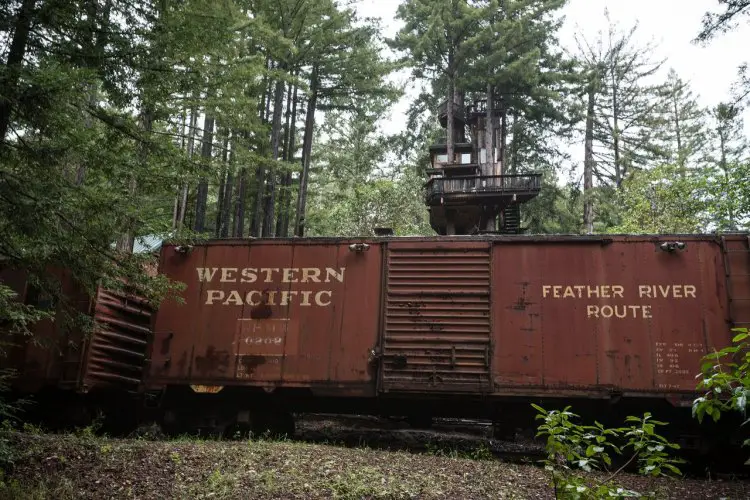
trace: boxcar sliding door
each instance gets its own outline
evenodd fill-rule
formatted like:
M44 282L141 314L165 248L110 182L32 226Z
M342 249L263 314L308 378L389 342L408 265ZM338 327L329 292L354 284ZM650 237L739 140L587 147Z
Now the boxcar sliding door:
M492 358L490 312L491 270L491 247L489 242L457 242L403 241L389 243L385 263L386 282L382 339L382 368L380 372L380 389L386 391L485 392L491 390L491 362Z

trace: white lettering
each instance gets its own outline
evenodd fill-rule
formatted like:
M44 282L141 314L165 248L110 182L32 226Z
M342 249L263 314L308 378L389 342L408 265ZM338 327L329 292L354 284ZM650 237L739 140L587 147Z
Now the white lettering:
M203 282L206 281L210 282L215 274L218 268L197 268L198 275L199 281Z
M325 291L320 291L316 293L315 297L315 301L317 305L322 306L326 306L330 305L331 301L330 299L331 295L331 291L327 291L323 290ZM329 299L328 302L324 303L321 298L323 295L327 295L328 299Z
M227 298L223 303L223 305L242 305L243 303L242 298L238 291L234 290L232 290Z
M331 276L340 282L343 283L344 278L344 274L345 268L341 268L337 272L336 269L330 268L326 268L326 277L325 282L329 284Z
M261 303L262 296L261 292L257 290L249 291L246 295L245 301L248 305L255 306L260 305ZM252 298L255 294L259 297L257 301Z
M301 303L299 304L302 306L309 306L311 305L310 300L310 296L312 293L312 291L303 291L299 292L301 293L303 299Z
M257 269L253 268L244 268L241 273L242 277L241 282L244 283L254 283L257 279Z
M297 282L298 280L297 278L293 276L296 271L297 273L298 269L296 268L285 268L283 271L283 275L282 282L287 283L293 282Z
M289 305L291 296L296 296L298 292L296 291L282 291L281 294L281 298L280 305L284 306Z
M221 300L223 299L225 294L223 291L219 290L208 290L207 293L207 298L205 304L210 305L211 305L217 300Z
M587 305L587 317L589 318L593 317L598 318L599 316L599 307L595 305Z
M272 277L271 277L273 272L278 272L281 270L278 268L262 268L261 267L260 272L264 272L266 275L265 282L267 283L272 281Z
M314 268L302 268L302 278L301 282L304 283L311 281L318 283L320 282L319 277L321 273L320 269Z
M223 282L233 282L237 281L237 277L230 274L235 273L239 270L236 268L222 268L221 271L221 277L220 281Z

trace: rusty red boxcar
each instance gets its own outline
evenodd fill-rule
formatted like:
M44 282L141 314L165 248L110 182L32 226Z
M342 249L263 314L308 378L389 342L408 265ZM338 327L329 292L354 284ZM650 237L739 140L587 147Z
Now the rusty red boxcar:
M359 239L221 240L188 247L163 246L159 272L186 284L182 303L164 302L156 316L143 390L159 395L168 421L185 424L187 420L204 418L219 426L250 422L260 414L285 415L293 411L362 411L422 417L449 415L484 417L507 422L529 417L508 408L529 408L528 401L580 400L580 404L605 403L607 408L631 404L690 406L701 356L730 342L732 326L750 326L750 248L747 234L716 236L493 236Z
M87 293L75 282L70 273L63 271L51 271L49 276L58 282L67 304L58 303L29 283L26 272L10 268L0 271L0 281L16 293L16 300L51 313L51 317L32 324L28 334L4 332L4 356L0 357L1 367L15 372L11 387L14 393L25 398L32 394L35 404L27 408L25 416L30 419L40 418L53 424L87 423L89 415L85 415L90 402L99 407L112 408L111 401L117 401L115 408L132 415L139 402L137 398L123 399L123 395L135 395L140 390L150 331L152 308L143 298L98 287L94 296ZM91 330L82 326L78 315L84 315L93 321Z

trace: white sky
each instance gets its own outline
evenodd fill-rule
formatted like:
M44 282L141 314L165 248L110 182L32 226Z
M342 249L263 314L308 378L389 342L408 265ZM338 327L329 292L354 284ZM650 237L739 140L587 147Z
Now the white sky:
M666 75L670 67L674 68L682 79L690 82L702 105L711 106L730 98L730 89L736 78L738 65L750 60L750 25L741 25L733 32L720 36L705 47L691 43L701 29L701 20L706 10L717 8L718 0L570 0L562 12L566 19L565 24L560 34L560 43L575 53L574 33L580 30L587 39L593 40L599 31L606 32L608 27L603 10L608 9L611 19L626 30L636 22L640 23L634 39L641 45L653 40L658 46L653 59L667 58L662 72ZM361 15L381 18L385 36L391 36L401 27L394 18L400 0L358 0L358 10ZM386 120L385 128L392 132L402 129L405 121L403 114L407 108L412 91L394 108L391 118ZM750 111L744 114L745 130L750 136ZM403 83L406 79L405 75L398 75L396 80Z

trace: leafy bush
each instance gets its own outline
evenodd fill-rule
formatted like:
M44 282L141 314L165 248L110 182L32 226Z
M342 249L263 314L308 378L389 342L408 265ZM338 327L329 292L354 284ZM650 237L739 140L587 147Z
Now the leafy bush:
M552 475L552 481L557 498L581 499L641 497L641 493L626 489L613 482L616 476L635 462L641 474L652 476L681 475L676 465L683 460L670 457L668 451L679 449L678 445L670 442L657 432L657 428L667 424L652 419L650 412L641 417L629 416L625 419L626 426L618 428L608 428L596 421L593 425L583 425L576 422L579 416L571 412L569 406L561 411L554 410L548 411L537 405L532 405L538 412L536 418L543 421L538 428L537 437L547 437L545 467ZM605 479L592 483L578 474L576 470L608 472ZM629 456L622 466L612 472L613 456Z
M697 389L705 393L693 401L693 415L701 422L707 415L717 422L723 413L730 412L738 412L742 415L745 425L750 421L747 417L747 410L750 405L750 354L750 331L746 328L737 328L732 331L738 332L733 339L733 345L706 355L703 359ZM743 443L749 446L750 438Z

